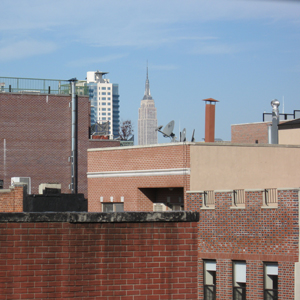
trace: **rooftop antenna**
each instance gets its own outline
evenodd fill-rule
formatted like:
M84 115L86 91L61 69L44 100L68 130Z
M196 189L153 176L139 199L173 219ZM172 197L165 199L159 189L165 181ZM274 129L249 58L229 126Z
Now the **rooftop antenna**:
M180 131L180 142L186 142L186 129L185 127L181 133Z
M195 140L194 136L195 130L194 128L191 140L191 142L194 142Z
M163 137L167 137L171 138L171 142L176 142L176 137L174 133L173 132L174 127L175 123L173 119L172 121L171 121L165 126L163 130L161 130L163 126L162 125L157 128L156 131L157 131L163 134Z

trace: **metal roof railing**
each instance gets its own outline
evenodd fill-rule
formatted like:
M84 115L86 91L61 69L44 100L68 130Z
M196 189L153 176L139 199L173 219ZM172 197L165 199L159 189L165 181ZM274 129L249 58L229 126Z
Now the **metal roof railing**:
M0 92L15 93L43 94L58 94L67 95L71 94L71 89L69 80L47 79L27 78L5 77L0 77ZM76 81L76 95L88 95L88 87L86 81Z

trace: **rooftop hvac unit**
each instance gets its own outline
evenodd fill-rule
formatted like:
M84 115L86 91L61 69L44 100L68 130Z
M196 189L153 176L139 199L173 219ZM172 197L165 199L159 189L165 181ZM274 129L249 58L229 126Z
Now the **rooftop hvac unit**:
M167 210L167 206L163 203L154 203L153 206L153 211L159 212L161 211L165 211Z
M172 207L172 211L183 211L183 208L181 204L173 204Z
M26 184L27 188L27 193L30 194L31 194L31 178L29 177L12 177L11 180L11 184L13 187L15 183L22 183Z

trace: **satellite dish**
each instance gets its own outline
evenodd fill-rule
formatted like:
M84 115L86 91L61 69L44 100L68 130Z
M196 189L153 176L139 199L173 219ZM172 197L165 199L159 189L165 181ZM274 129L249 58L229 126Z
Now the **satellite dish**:
M185 142L186 140L186 128L184 128L180 134L180 142Z
M162 132L164 137L171 137L172 132L173 132L175 122L174 124L174 120L173 120L169 122L164 128Z
M191 142L194 142L195 141L194 136L195 130L194 128L191 140Z
M170 137L172 140L172 142L176 142L176 137L174 133L173 134L174 125L175 123L173 119L172 121L171 121L165 126L163 130L161 130L162 126L160 126L155 130L162 133L164 137Z

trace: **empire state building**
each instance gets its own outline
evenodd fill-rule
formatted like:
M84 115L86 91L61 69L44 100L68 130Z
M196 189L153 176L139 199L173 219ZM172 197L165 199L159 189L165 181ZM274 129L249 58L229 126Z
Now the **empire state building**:
M147 68L147 72L145 88L145 93L143 98L141 101L141 105L139 109L138 130L138 144L140 145L157 144L157 130L156 132L157 124L157 112L154 101L150 93L150 89L148 75L148 66Z

